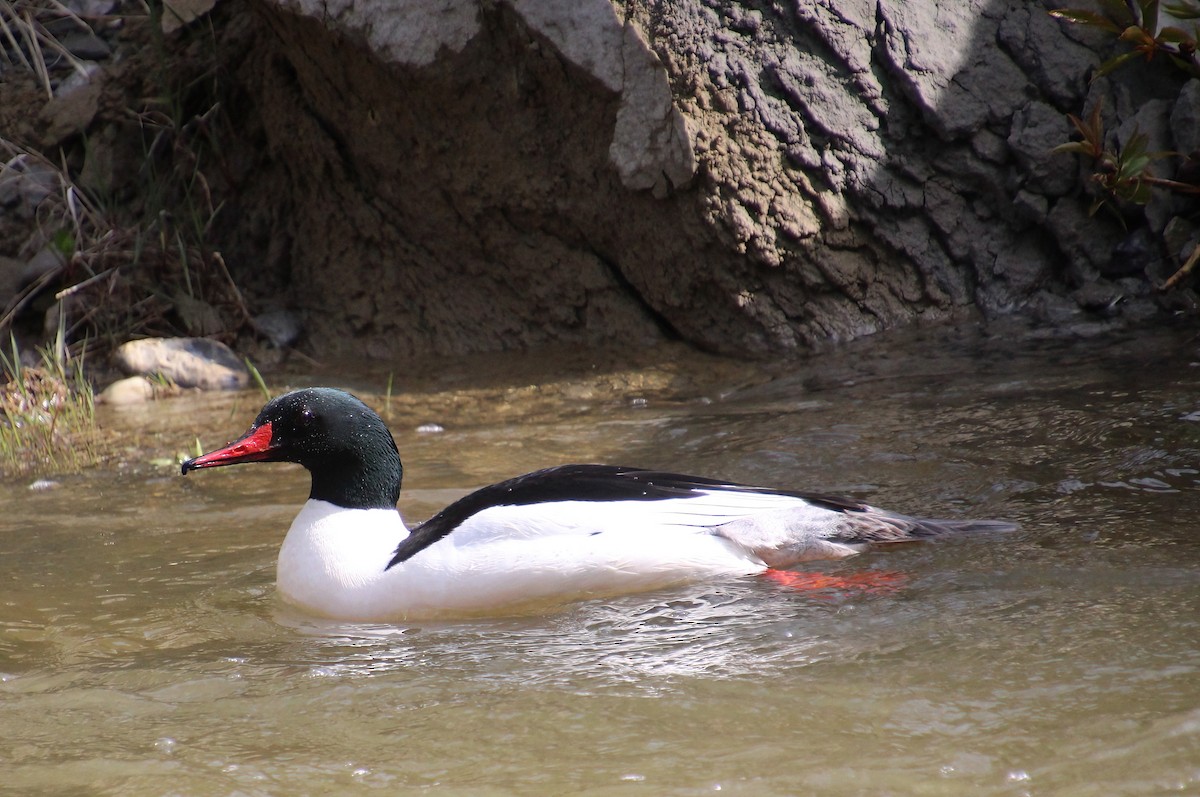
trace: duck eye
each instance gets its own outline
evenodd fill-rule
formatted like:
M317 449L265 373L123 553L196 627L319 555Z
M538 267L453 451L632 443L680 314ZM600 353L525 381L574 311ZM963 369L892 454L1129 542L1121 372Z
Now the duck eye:
M316 418L315 414L311 409L306 407L300 412L300 427L309 427L315 422Z

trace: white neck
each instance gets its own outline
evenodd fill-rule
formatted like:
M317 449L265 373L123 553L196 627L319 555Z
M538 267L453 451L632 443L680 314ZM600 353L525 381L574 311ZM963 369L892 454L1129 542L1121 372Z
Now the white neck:
M409 532L395 509L346 509L322 500L309 499L293 522L280 550L277 568L277 588L284 599L312 613L332 617L367 618L384 612L389 590L382 589L387 573L385 569L397 545Z

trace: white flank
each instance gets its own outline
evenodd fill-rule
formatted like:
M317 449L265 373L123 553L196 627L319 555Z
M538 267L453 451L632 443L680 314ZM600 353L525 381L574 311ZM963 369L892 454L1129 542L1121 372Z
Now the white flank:
M585 597L617 595L711 577L758 573L766 566L746 545L713 533L713 528L757 513L787 510L811 517L813 527L837 514L789 496L713 490L691 498L646 501L566 502L493 507L475 514L447 536L390 569L384 570L399 542L409 533L395 510L343 509L321 500L309 500L294 521L279 553L277 586L284 599L312 613L340 620L386 621L454 614L491 613L528 605L562 602Z

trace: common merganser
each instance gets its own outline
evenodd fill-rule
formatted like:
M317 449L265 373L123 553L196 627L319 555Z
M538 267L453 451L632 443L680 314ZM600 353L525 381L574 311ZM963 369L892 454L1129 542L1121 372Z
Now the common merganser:
M311 494L284 538L277 564L277 588L284 600L314 615L349 621L376 622L501 612L598 596L613 596L707 578L741 576L788 568L804 561L848 557L879 544L911 541L951 532L1010 530L1014 525L1000 521L918 519L882 510L858 501L635 468L588 464L551 467L484 487L460 499L410 531L396 509L403 469L395 441L380 417L355 396L332 388L305 388L267 402L245 435L225 447L182 462L182 472L249 462L286 462L302 464L311 474Z

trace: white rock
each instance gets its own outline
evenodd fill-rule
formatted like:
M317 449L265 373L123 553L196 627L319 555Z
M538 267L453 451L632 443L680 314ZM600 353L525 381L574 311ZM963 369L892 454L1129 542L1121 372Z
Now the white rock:
M154 398L155 392L154 387L150 380L143 376L134 376L116 381L104 389L95 399L99 403L117 406L126 406L144 403Z
M168 338L131 341L119 347L114 356L117 365L128 373L144 375L160 374L181 387L196 387L204 389L222 389L235 390L247 387L250 381L249 373L237 355L223 343L203 338Z

